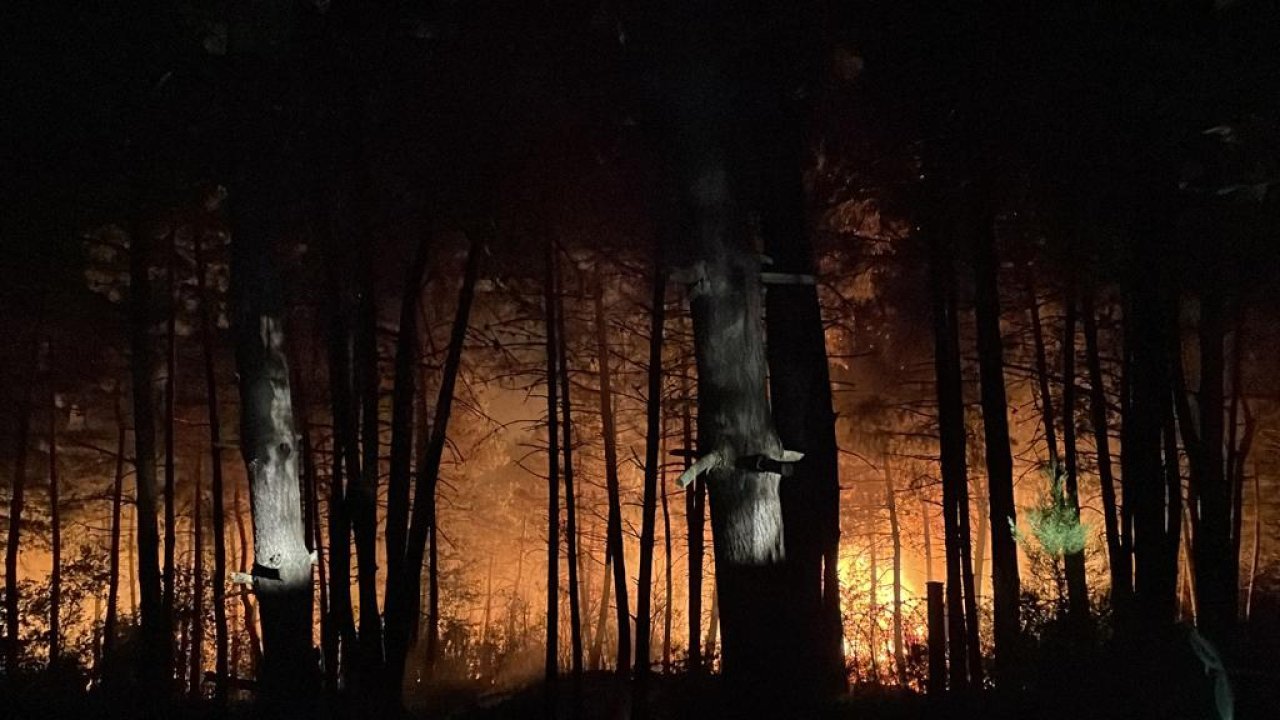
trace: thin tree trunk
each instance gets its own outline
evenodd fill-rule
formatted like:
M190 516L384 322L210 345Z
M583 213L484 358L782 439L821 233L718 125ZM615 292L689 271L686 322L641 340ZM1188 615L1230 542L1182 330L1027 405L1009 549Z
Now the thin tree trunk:
M168 697L168 680L170 676L169 629L165 622L159 561L160 543L157 510L156 458L152 368L150 261L152 239L142 224L137 223L131 236L130 271L131 334L130 338L136 474L136 533L138 580L141 609L143 659L139 662L144 676L143 685L155 703L162 703Z
M103 631L102 656L107 663L111 662L117 634L118 617L123 488L124 480L126 429L119 394L119 385L114 402L115 416L117 427L116 462L112 495L111 535L109 555L108 588L106 616Z
M1066 494L1073 511L1078 518L1080 511L1078 479L1078 468L1075 425L1076 401L1076 336L1077 313L1074 280L1068 280L1067 291L1064 300L1064 319L1062 348L1063 362L1063 389L1062 393L1063 415L1063 444ZM1064 559L1068 588L1069 612L1076 624L1086 623L1089 616L1089 602L1085 571L1084 554L1083 550L1075 553L1068 553Z
M1240 569L1239 562L1241 554L1243 519L1243 499L1245 483L1245 463L1249 455L1256 432L1256 422L1244 393L1243 384L1244 326L1243 319L1237 316L1233 336L1232 365L1231 375L1232 397L1229 414L1230 430L1227 449L1229 453L1226 466L1231 494L1231 511L1230 556L1235 562L1227 562L1228 586L1234 590L1235 605L1233 609L1238 619L1240 611L1239 604ZM1242 431L1237 428L1243 423Z
M630 620L623 540L615 423L612 401L610 359L603 301L603 283L599 281L595 299L597 357L599 368L600 398L608 507L608 515L606 532L607 558L612 562L617 626L617 649L616 672L623 676L629 674L631 665L631 645Z
M571 393L564 312L563 283L559 260L555 256L553 263L556 312L559 385L561 389L563 471L566 515L565 531L568 590L570 609L571 668L576 684L580 685L583 666L583 649L579 577L578 534L574 480ZM581 697L579 686L575 691L575 701Z
M665 473L659 479L662 487L661 494L661 503L664 533L664 560L665 568L664 587L665 595L664 599L663 656L662 666L664 673L671 673L671 639L673 592L672 583L672 554L671 527Z
M880 606L878 602L879 581L877 529L876 527L878 518L876 512L871 512L867 522L868 581L868 615L870 619L868 626L868 656L870 663L871 679L876 683L880 682L878 662L878 639L877 635Z
M705 508L705 482L700 478L695 478L687 489L685 498L688 556L688 608L689 672L700 673L704 670L701 642L701 630ZM687 368L682 369L681 382L681 429L684 454L683 470L688 470L692 462L692 452L694 444L691 411L693 400L690 393Z
M62 648L61 617L62 581L60 484L58 471L57 424L58 415L53 367L53 352L50 348L48 360L48 447L51 560L49 611L49 668L55 667L60 660Z
M378 670L384 663L382 617L379 611L377 534L378 530L378 485L380 470L380 373L376 333L377 313L369 258L361 258L359 294L351 328L353 366L351 388L352 455L360 460L357 465L348 467L347 501L356 549L357 581L359 604L359 639L362 683L375 683ZM357 432L360 436L359 445L354 439Z
M932 532L929 518L931 510L928 500L921 496L921 512L923 535L923 543L925 556L926 582L933 582L934 576L933 554L932 543Z
M166 343L164 395L165 400L164 411L165 434L164 439L164 539L162 585L162 611L167 634L173 631L176 613L175 603L177 524L176 501L176 429L177 311L179 296L176 269L177 254L176 245L176 231L171 229L169 233L167 268L167 277L169 296L169 309L166 325ZM168 642L168 652L172 653L171 637ZM180 668L176 677L181 678Z
M936 236L938 227L929 230L930 251L929 266L935 342L935 359L945 538L950 690L959 690L969 685L967 613L965 599L968 595L962 566L964 559L963 545L967 537L967 529L961 519L967 516L965 429L953 263L951 252L944 239Z
M1011 447L1007 414L1007 401L1004 375L1003 344L1000 328L999 266L994 234L994 213L986 205L978 215L974 238L975 305L980 371L980 383L987 478L987 496L992 548L993 633L995 641L995 668L997 680L1017 683L1011 676L1018 667L1017 655L1020 642L1020 577L1016 544L1010 523L1017 522L1013 487Z
M889 518L893 557L893 648L898 685L905 688L907 684L907 671L904 648L902 604L902 547L900 527L896 501L896 492L890 464L890 455L886 446L883 462L885 482L885 500Z
M607 552L604 567L604 575L602 579L602 595L597 612L596 627L588 656L588 668L593 671L599 671L602 667L603 645L604 637L606 633L608 613L610 600L612 561Z
M343 677L352 679L360 654L351 597L351 558L352 524L347 491L344 485L347 478L358 478L360 461L355 416L351 403L352 393L351 335L339 275L336 268L330 267L330 324L328 329L330 401L333 426L331 468L328 503L330 610L333 633L326 644L325 653L326 667L333 667L329 679L332 687L337 681L337 669L341 667Z
M214 351L215 347L213 308L207 285L207 269L201 233L197 232L194 239L197 288L199 298L201 333L212 473L211 478L211 511L214 557L212 589L215 629L215 699L220 706L226 699L226 681L229 675L228 652L228 629L226 613L226 547L221 425Z
M559 542L560 534L558 396L557 392L558 376L557 368L558 348L556 334L554 271L554 251L549 238L545 250L544 305L544 322L546 342L547 433L548 443L547 566L546 629L544 674L546 714L549 718L555 716L556 694L555 686L559 671L558 643L559 639L558 621L559 609Z
M717 642L720 620L720 611L718 587L713 587L710 615L707 628L707 633L704 645L705 657L710 661L717 656Z
M652 571L655 540L655 521L659 475L661 431L662 349L665 314L665 277L659 253L654 262L652 281L649 353L647 375L645 460L637 596L636 625L636 676L644 678L651 670L651 625Z
M1201 460L1201 474L1194 484L1199 518L1193 544L1198 597L1199 618L1206 635L1216 642L1224 641L1234 627L1237 611L1237 589L1231 586L1231 574L1225 567L1239 560L1231 555L1230 530L1231 503L1229 481L1225 474L1223 400L1225 322L1222 298L1217 290L1211 288L1202 292L1200 326L1200 382L1198 399Z
M418 316L427 259L429 236L424 236L417 246L403 286L395 359L390 458L385 536L385 551L387 562L385 603L386 611L385 638L387 697L393 709L399 705L407 654L417 632L421 567L410 568L408 564L407 543L414 429L414 406L420 349ZM434 652L429 652L427 673L434 666ZM411 578L419 578L419 582L411 584Z
M1037 384L1044 432L1050 467L1057 468L1059 463L1053 405L1050 384L1043 327L1040 313L1039 300L1034 282L1029 273L1026 279L1026 289L1032 330Z
M30 441L30 427L36 378L42 341L40 330L41 322L37 321L36 327L31 336L31 354L16 414L15 446L5 562L6 614L6 633L5 664L6 672L12 676L18 673L22 652L19 630L20 629L18 567L21 533L21 524L25 501L26 472Z
M1117 501L1114 484L1106 396L1101 366L1093 288L1088 288L1081 298L1087 369L1090 383L1090 414L1096 454L1111 584L1111 605L1119 610L1127 603L1132 591L1132 566L1130 550L1119 530L1117 515Z
M192 695L198 699L203 697L201 692L204 626L203 602L204 596L204 546L202 508L203 482L203 458L197 456L195 467L195 483L192 515L193 531L193 559L191 607L192 618L189 681Z
M1253 542L1244 613L1244 622L1249 622L1252 618L1252 611L1254 595L1258 573L1262 544L1262 501L1260 476L1255 465L1253 476L1254 503Z
M254 545L253 586L262 622L263 648L260 702L268 713L304 711L315 703L316 668L312 651L312 561L304 543L307 533L303 520L299 476L299 460L285 340L283 295L270 256L270 215L275 211L250 183L243 183L233 205L233 224L237 231L232 247L231 281L241 415L240 447L249 481Z

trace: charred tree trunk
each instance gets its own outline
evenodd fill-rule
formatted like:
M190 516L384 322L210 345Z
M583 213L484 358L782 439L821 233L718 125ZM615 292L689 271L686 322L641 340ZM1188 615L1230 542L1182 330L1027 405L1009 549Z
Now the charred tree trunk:
M352 402L352 376L351 337L342 289L336 268L330 267L331 294L330 321L328 332L330 401L333 424L331 469L328 505L330 606L332 635L325 647L326 666L341 667L344 676L350 678L358 659L359 651L350 588L352 527L348 494L344 485L348 478L357 478L360 473L356 422Z
M904 639L902 605L902 547L900 526L897 507L895 486L889 460L890 456L886 445L883 462L885 479L885 502L888 513L893 554L892 566L893 580L893 650L898 683L902 687L907 687L907 671L904 647Z
M999 266L994 234L994 213L985 208L977 217L979 226L975 228L974 266L975 276L975 310L977 325L982 410L992 552L992 579L996 680L1002 682L1017 683L1013 676L1018 666L1021 588L1016 544L1010 524L1016 521L1011 448L1007 414L1008 407L1004 377L1003 344L1000 328Z
M169 629L164 620L159 559L160 541L157 515L157 500L155 430L152 384L151 295L149 275L152 238L139 222L132 233L130 276L130 338L136 473L136 526L137 558L142 634L144 685L159 703L167 696L170 674Z
M701 632L705 507L705 481L695 477L685 496L688 556L688 612L689 672L700 673L704 670L701 642ZM688 470L692 463L693 435L691 411L693 399L690 395L688 380L688 368L684 368L681 377L681 428L684 457L683 469Z
M631 651L630 617L623 540L615 422L613 410L609 346L603 299L603 283L598 283L595 300L597 357L599 368L600 399L608 507L606 535L607 562L612 564L617 626L617 648L616 671L624 677L630 673Z
M60 660L62 649L61 617L62 581L60 481L58 471L57 420L58 415L53 367L54 353L51 347L48 357L48 433L47 437L48 447L50 522L51 563L49 609L49 667L54 669Z
M663 630L662 665L664 673L671 673L671 641L673 590L672 585L672 550L670 517L665 473L660 473L659 481L663 487L660 495L664 533L664 563L665 567L664 586L664 619Z
M312 596L312 562L305 546L306 531L302 515L297 448L284 329L284 303L277 274L270 260L270 245L279 229L270 218L275 211L269 193L245 181L240 186L231 212L236 233L232 246L231 282L241 414L240 446L250 484L254 543L252 581L262 620L263 650L260 702L269 713L294 712L310 707L314 699L315 665L311 650Z
M1132 560L1126 537L1121 536L1117 515L1117 500L1115 491L1110 444L1107 402L1101 363L1093 288L1088 288L1081 298L1087 369L1090 387L1090 416L1096 453L1111 585L1110 595L1112 607L1120 613L1132 593Z
M1072 280L1068 280L1068 287L1064 300L1064 319L1062 348L1063 362L1063 389L1062 394L1063 416L1063 444L1066 493L1075 515L1079 516L1080 510L1078 481L1078 464L1075 429L1076 397L1076 359L1075 344L1077 312L1075 300L1075 288ZM1082 551L1068 554L1064 559L1068 590L1068 612L1078 626L1088 621L1089 614L1089 602L1085 571L1085 559Z
M113 656L117 632L118 618L123 489L124 481L126 431L119 393L119 386L114 401L115 417L117 428L116 461L112 494L111 532L106 616L103 629L102 656L109 665Z
M228 653L228 629L226 611L226 547L221 425L215 359L215 313L208 289L207 268L201 233L197 232L194 239L197 289L199 300L201 333L211 464L211 514L213 537L213 563L212 594L215 628L215 700L220 704L226 700L226 680L229 674Z
M652 283L646 412L646 439L636 618L636 650L635 669L639 679L647 676L651 668L651 622L652 572L656 527L657 484L659 480L659 454L661 438L662 346L665 320L665 275L661 263L661 253L657 252L654 261Z
M1056 436L1053 404L1051 392L1043 326L1040 311L1039 299L1034 281L1029 274L1026 280L1026 290L1032 330L1037 386L1050 468L1059 468L1059 459Z
M352 333L353 343L352 420L360 435L358 468L348 468L350 480L347 495L357 556L359 611L359 639L362 673L374 674L384 664L382 618L379 612L377 541L378 483L380 471L380 375L377 342L377 311L369 258L363 257ZM367 681L374 682L373 677L365 677Z

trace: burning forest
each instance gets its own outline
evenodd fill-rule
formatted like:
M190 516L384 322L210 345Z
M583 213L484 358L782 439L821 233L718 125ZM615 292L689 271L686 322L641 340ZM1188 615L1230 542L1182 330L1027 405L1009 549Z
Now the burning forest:
M6 50L0 296L0 518L5 550L0 697L4 717L261 718L1260 718L1280 699L1280 365L1280 192L1280 13L1266 0L1038 5L903 2L431 2L28 3L10 10L18 36Z

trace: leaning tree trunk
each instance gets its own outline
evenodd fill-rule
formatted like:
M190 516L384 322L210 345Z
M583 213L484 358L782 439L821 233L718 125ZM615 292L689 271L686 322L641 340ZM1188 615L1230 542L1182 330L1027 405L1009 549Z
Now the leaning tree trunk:
M197 290L199 298L201 335L212 473L211 478L211 514L214 550L213 561L212 594L215 628L215 700L220 704L225 702L228 675L230 671L228 660L228 628L226 612L226 547L221 425L215 359L215 332L214 311L208 287L207 268L201 232L197 232L194 238Z
M1062 395L1063 429L1063 450L1066 494L1072 510L1078 519L1080 511L1077 453L1075 427L1076 397L1075 342L1077 313L1074 281L1069 279L1064 301L1064 317L1062 351L1063 385ZM1067 554L1064 560L1068 589L1068 611L1077 627L1087 622L1089 615L1089 602L1085 571L1085 559L1083 550Z
M311 644L312 602L312 562L306 547L300 493L299 466L284 329L285 308L280 283L270 259L273 223L267 221L274 209L264 190L243 182L234 201L231 283L241 415L240 445L250 485L254 548L252 582L262 623L263 655L260 699L268 713L299 712L314 702L315 666Z
M21 521L25 500L26 469L30 442L30 422L34 400L33 396L42 340L39 321L31 337L32 347L25 383L17 409L17 427L15 433L16 446L14 456L5 563L6 570L5 579L6 592L5 601L6 628L5 669L10 676L17 676L21 658L18 569L18 563L21 535Z
M630 621L623 541L615 421L613 411L609 347L603 300L604 284L598 281L595 299L597 358L599 369L600 400L608 508L606 533L607 563L612 565L616 612L617 636L616 672L624 676L629 674L631 665L631 644Z
M1017 549L1011 525L1016 519L1011 450L1000 323L999 267L994 234L995 215L986 207L978 216L974 239L975 304L984 430L991 540L995 654L995 670L998 681L1017 682L1012 677L1018 666L1017 654L1020 641L1020 582Z
M57 409L53 367L53 350L49 350L47 379L49 396L48 415L48 446L51 564L49 606L49 652L48 663L50 668L56 667L61 655L61 617L62 581L60 484L58 470L57 425Z
M650 337L647 376L645 457L637 596L636 625L636 652L635 665L637 676L643 678L649 674L651 667L651 624L652 574L656 527L657 484L659 480L659 453L661 437L662 346L665 317L665 274L661 264L661 253L656 253L652 278Z
M155 702L162 702L167 695L170 661L168 628L164 622L159 561L160 541L157 517L157 495L155 425L152 387L151 296L149 275L152 238L145 227L138 222L131 237L130 270L130 339L136 475L136 535L143 657L140 663L144 677L143 683Z

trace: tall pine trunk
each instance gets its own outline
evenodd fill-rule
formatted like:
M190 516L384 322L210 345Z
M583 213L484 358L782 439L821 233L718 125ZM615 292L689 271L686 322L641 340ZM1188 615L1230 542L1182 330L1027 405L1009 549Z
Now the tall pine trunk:
M118 385L114 401L115 417L117 428L116 460L112 496L110 553L109 558L107 606L103 630L102 657L110 664L115 645L118 621L119 590L123 492L125 469L125 450L126 432Z
M1193 540L1199 620L1204 631L1211 639L1220 642L1228 637L1236 621L1238 590L1231 582L1236 575L1226 569L1228 564L1238 564L1238 558L1231 554L1231 504L1230 481L1225 472L1224 445L1224 353L1225 315L1221 293L1215 286L1202 290L1200 303L1199 368L1200 379L1198 400L1200 439L1200 475L1194 483L1199 519Z
M226 702L226 683L230 670L228 662L228 628L226 612L226 570L227 566L222 452L224 447L222 440L215 357L215 331L214 310L208 288L207 267L201 233L197 232L194 238L197 290L199 298L201 340L202 344L211 465L211 514L213 538L213 560L212 595L215 629L215 698L218 703Z
M645 677L651 670L651 624L652 574L656 527L657 484L659 480L659 453L661 437L662 348L665 319L665 274L661 264L661 252L655 254L652 278L649 353L647 375L645 457L636 616L636 672L639 677Z
M557 365L558 353L554 274L554 250L550 238L546 240L544 271L544 320L545 336L548 462L547 547L547 567L545 624L546 628L544 672L545 712L548 717L554 717L557 699L555 687L559 671L558 643L560 534L558 398L558 376Z
M1081 297L1086 358L1090 389L1090 415L1096 454L1104 523L1104 530L1108 552L1108 564L1111 584L1110 593L1111 605L1120 613L1132 593L1132 563L1130 547L1120 532L1117 513L1117 501L1113 474L1107 402L1101 363L1094 295L1095 289L1090 286Z
M885 483L885 501L889 519L893 556L892 565L893 581L893 649L898 685L905 688L907 684L907 670L904 646L904 637L902 603L902 565L903 553L894 479L890 465L890 454L886 443L883 460Z
M5 563L6 570L5 579L6 628L5 667L9 676L16 676L19 670L22 652L20 636L18 565L21 535L21 522L25 501L26 472L30 441L30 426L34 397L35 380L38 368L42 339L40 331L40 322L31 335L31 355L17 409L17 427L15 433L15 445Z
M630 617L623 540L615 422L613 409L609 347L603 297L604 287L602 282L598 282L595 300L596 347L599 370L600 397L608 509L606 534L607 564L612 564L616 613L617 645L616 671L624 676L630 673L631 655Z
M1064 302L1064 317L1062 351L1063 385L1062 395L1063 429L1063 450L1066 494L1073 512L1078 518L1080 511L1078 480L1078 462L1075 431L1076 395L1076 337L1077 313L1074 279L1068 279ZM1089 602L1083 550L1067 554L1064 560L1068 589L1068 612L1077 625L1087 622L1089 615Z
M554 262L556 315L557 330L559 383L561 391L563 468L566 518L565 532L568 591L570 610L571 668L576 683L580 683L583 668L582 613L579 586L579 566L578 529L576 511L576 494L574 482L571 393L564 311L563 282L558 256ZM580 693L575 691L575 700L580 698Z
M60 481L58 471L57 422L58 415L53 367L54 354L51 347L48 358L48 433L47 437L48 447L51 561L49 608L49 668L55 667L60 660L62 649L61 617L62 581Z
M1017 682L1012 677L1018 666L1021 591L1016 542L1010 525L1016 518L1002 340L1000 326L999 266L994 233L995 214L985 209L977 217L974 239L975 302L982 409L992 551L992 580L995 652L995 670L998 681Z
M162 612L168 635L172 633L175 621L176 565L175 557L177 540L176 484L177 330L177 308L180 301L178 290L177 270L176 230L170 229L167 250L168 313L166 323L164 402L164 483L163 487L164 539L162 581ZM182 678L180 669L176 678Z

